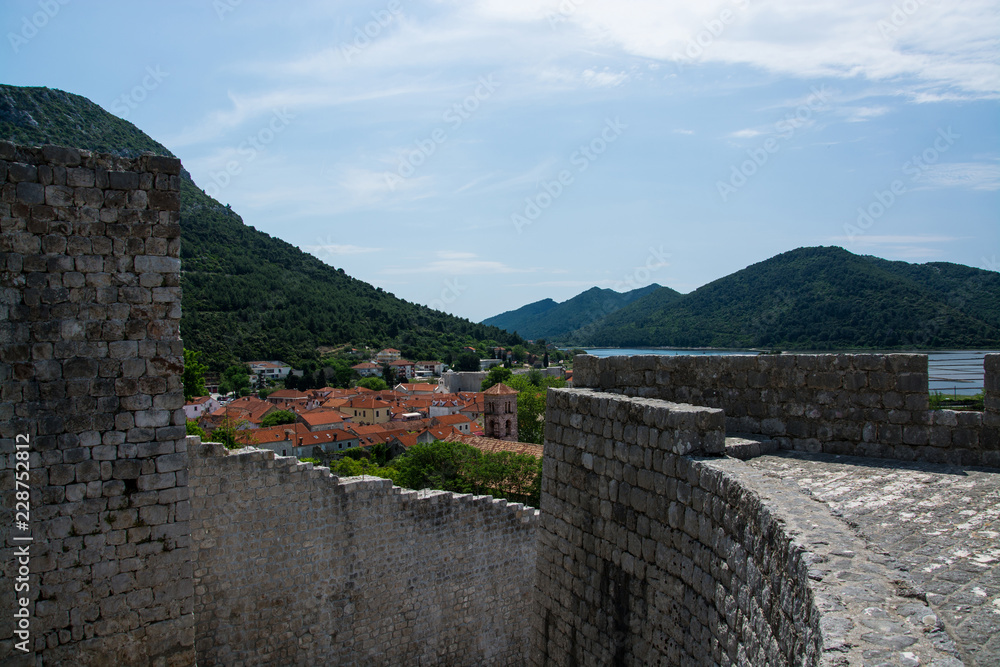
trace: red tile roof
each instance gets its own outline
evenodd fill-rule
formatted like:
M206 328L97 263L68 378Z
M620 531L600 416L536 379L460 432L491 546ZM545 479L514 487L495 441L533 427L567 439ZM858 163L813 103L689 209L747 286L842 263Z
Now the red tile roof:
M449 442L462 442L485 452L501 452L505 451L520 454L527 454L539 458L543 457L544 446L531 443L514 442L479 436L458 434L457 433L445 439Z
M484 392L485 395L510 395L519 393L516 390L502 383L495 384Z

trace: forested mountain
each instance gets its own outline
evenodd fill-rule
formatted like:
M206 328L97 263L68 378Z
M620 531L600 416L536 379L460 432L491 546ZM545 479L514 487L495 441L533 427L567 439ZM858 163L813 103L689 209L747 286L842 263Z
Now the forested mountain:
M951 263L911 264L855 255L839 247L813 247L786 252L725 277L678 298L657 290L602 320L599 325L570 335L573 344L599 346L753 347L791 349L1000 348L1000 274Z
M519 336L402 300L378 288L353 278L289 244L243 224L239 215L202 192L184 171L181 190L182 262L182 335L186 348L202 351L212 367L218 370L235 360L281 359L291 363L315 357L319 346L390 346L400 349L407 359L445 358L467 345L513 345L523 342ZM26 144L56 144L133 156L145 151L171 156L170 151L128 122L110 114L86 98L56 90L0 85L0 139Z
M654 284L624 293L594 287L562 303L558 303L551 299L545 299L484 320L483 324L495 326L529 339L544 339L549 342L561 340L575 330L591 326L610 314L646 295L658 290L665 291L664 298L680 296L677 291Z

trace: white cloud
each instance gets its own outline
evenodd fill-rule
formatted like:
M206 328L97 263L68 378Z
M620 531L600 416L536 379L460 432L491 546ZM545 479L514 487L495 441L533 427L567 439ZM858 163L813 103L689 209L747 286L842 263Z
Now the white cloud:
M952 86L973 97L996 97L1000 88L1000 66L995 59L1000 43L995 3L991 0L970 0L960 3L921 3L915 13L893 16L899 4L886 0L818 0L806 4L798 0L772 0L764 4L743 1L705 0L699 3L665 3L660 0L632 0L627 11L611 0L587 0L565 16L565 24L577 27L593 45L618 47L632 55L681 64L708 62L748 65L773 72L804 77L826 76L884 81L907 77L912 79L912 95L945 94ZM537 20L537 5L525 2L513 3L500 11L495 0L480 0L477 6L482 15L529 23Z
M365 247L347 244L326 244L324 245L319 245L303 246L303 249L314 254L321 253L335 256L364 254L383 251L383 248L371 247Z
M395 267L384 270L380 273L387 275L418 274L469 275L487 275L517 273L528 273L536 271L530 268L524 269L514 268L500 261L479 259L477 254L469 252L447 251L437 251L434 255L438 258L421 266Z
M1000 165L996 162L964 162L960 163L942 163L931 165L923 172L918 180L917 190L923 190L945 188L963 188L980 191L995 191L1000 190Z

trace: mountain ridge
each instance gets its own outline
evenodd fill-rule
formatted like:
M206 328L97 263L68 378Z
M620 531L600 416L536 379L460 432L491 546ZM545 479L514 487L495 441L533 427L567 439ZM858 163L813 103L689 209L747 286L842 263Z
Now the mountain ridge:
M654 291L665 288L654 284L622 293L606 288L593 287L562 302L557 302L550 298L540 300L516 309L482 320L483 324L499 327L528 339L558 340L572 331L593 324L596 318L608 315Z
M808 349L908 349L1000 347L1000 273L944 262L913 264L854 254L842 248L821 246L787 251L712 282L676 299L662 299L656 291L613 313L586 332L578 330L567 337L576 345L624 347L714 347Z
M372 347L392 346L409 358L445 358L458 354L464 346L514 345L523 342L519 336L406 301L328 265L288 243L244 224L240 216L200 190L185 170L181 180L182 336L186 347L202 352L216 371L237 360L280 359L290 363L318 357L317 347L348 345ZM55 144L131 157L146 152L174 156L169 150L129 122L114 116L86 97L43 87L20 87L0 84L0 139L31 145Z

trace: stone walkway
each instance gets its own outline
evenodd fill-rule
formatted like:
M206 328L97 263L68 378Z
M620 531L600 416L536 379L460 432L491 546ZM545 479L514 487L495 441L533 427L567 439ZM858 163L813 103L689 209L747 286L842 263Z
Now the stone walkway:
M838 456L783 452L756 458L744 463L763 474L796 483L801 491L823 503L869 545L870 549L886 555L886 565L900 571L902 580L913 588L913 596L924 599L942 620L964 664L976 667L1000 666L1000 470Z

